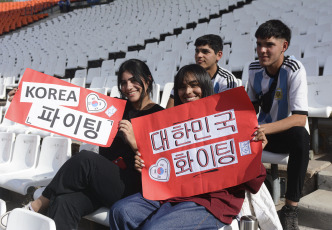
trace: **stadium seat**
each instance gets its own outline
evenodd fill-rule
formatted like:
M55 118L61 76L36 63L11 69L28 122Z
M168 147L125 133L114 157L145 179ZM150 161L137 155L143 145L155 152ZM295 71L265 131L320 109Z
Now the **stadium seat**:
M111 76L115 75L114 62L114 60L105 60L102 62L101 69L101 76L108 76L113 75Z
M13 152L12 156L12 160L7 164L3 165L0 169L0 177L5 177L5 175L8 175L14 172L27 170L36 166L39 153L40 140L40 136L36 135L24 134L18 134L15 140Z
M93 91L96 92L100 93L101 94L107 95L107 89L105 88L88 88L88 89Z
M171 92L173 89L174 83L172 82L167 82L164 86L164 87L161 100L160 105L161 106L164 108L166 108L168 100L169 100Z
M2 123L0 125L0 132L7 132L7 130L11 127L15 125L15 122L12 121L4 117Z
M17 209L12 210L8 217L7 224L7 230L16 230L20 229L31 230L56 230L55 222L50 218L49 218L44 215L24 209L20 208L15 208Z
M307 77L308 85L308 93L309 117L324 118L329 118L332 114L331 115L332 109L332 105L331 101L332 93L331 94L332 77L326 76L315 76L311 77Z
M230 55L229 62L228 64L229 68L228 70L233 72L236 71L243 71L244 65L247 62L255 60L255 57L254 50L246 49L242 51L232 52Z
M99 77L101 76L100 72L101 68L99 67L95 67L97 68L89 68L88 71L86 79L86 84L90 85L92 81L93 78L95 77Z
M10 162L12 157L13 148L15 139L15 135L14 133L4 132L0 132L0 165L2 165Z
M91 83L89 87L90 88L101 88L105 87L107 79L107 75L106 77L102 76L97 77L99 76L95 77L92 77Z
M299 45L301 50L301 53L304 53L306 46L314 43L318 42L317 35L313 33L309 34L301 35L296 35L292 36L290 47L292 47L294 45ZM297 57L295 58L300 58L301 56Z
M4 214L5 213L7 209L6 208L6 202L4 200L0 199L0 216Z
M285 53L286 56L293 56L297 59L300 59L302 55L301 56L301 52L300 45L298 44L293 44L289 46Z
M32 167L29 169L22 171L12 172L4 175L0 174L0 186L7 189L21 194L26 195L29 187L35 187L44 186L48 185L56 173L59 169L71 156L71 139L64 137L53 137L50 136L43 138L43 140L40 153L36 163L36 167Z
M78 86L85 88L86 83L85 85L86 78L84 77L75 77L71 79L71 83Z
M319 59L318 60L319 67L324 67L325 62L328 56L331 55L332 51L332 43L330 42L318 42L316 43L308 44L305 49L304 53L304 57L308 57L315 56Z
M121 96L120 92L118 88L118 86L113 86L111 90L110 97L115 97L120 98Z
M151 98L154 103L159 104L160 100L160 88L161 88L159 84L154 84L153 87L152 95L150 95Z
M325 62L323 72L323 76L330 76L332 79L332 55L331 55L327 57Z
M242 84L245 88L247 91L247 84L249 77L249 66L251 62L246 62L243 69L242 74L241 81L242 79Z
M298 60L302 63L305 68L307 76L317 76L319 75L319 71L318 58L316 56L312 56L310 57L306 57L299 59Z

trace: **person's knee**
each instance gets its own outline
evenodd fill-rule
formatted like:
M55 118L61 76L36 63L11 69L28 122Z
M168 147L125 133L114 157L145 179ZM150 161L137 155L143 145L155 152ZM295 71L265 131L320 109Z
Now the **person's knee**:
M130 207L127 205L123 205L125 204L121 200L112 205L111 209L110 207L109 216L109 220L110 226L123 226L127 224L126 218L127 220L129 211Z
M305 147L309 146L310 138L309 139L309 134L305 127L295 126L297 127L292 127L289 131L290 134L289 137L290 138L292 139L292 143L296 146L296 145Z

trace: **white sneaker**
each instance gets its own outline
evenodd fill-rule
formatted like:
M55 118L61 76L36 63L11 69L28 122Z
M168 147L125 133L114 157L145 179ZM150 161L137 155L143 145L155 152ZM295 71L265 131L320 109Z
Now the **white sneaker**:
M7 226L7 223L9 215L11 211L9 211L5 213L0 217L0 228L1 230L5 230ZM29 210L30 211L35 212L32 207L31 204L31 202L28 203L28 204L21 208Z
M28 204L23 207L23 209L26 209L30 211L35 212L32 207L31 204L33 202L29 202Z

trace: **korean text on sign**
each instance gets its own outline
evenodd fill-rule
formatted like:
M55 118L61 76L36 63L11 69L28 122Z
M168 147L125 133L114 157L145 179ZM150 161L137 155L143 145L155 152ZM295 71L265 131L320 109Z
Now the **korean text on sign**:
M238 131L235 114L233 109L219 113L218 113L192 120L177 124L173 126L150 133L150 137L152 149L154 154L157 154L169 150L199 142L205 141L229 135L238 133Z
M113 124L113 121L100 117L85 113L60 106L55 106L43 105L39 103L33 103L30 110L27 118L26 123L33 125L40 126L48 130L61 134L66 134L87 141L93 141L105 145L111 132Z
M200 148L194 148L172 154L173 163L176 176L181 176L221 167L237 163L238 161L236 151L234 144L234 139L228 140L199 147Z

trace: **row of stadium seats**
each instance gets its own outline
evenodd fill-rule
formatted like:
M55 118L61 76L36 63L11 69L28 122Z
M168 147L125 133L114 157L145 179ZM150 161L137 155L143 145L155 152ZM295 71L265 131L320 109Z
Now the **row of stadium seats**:
M109 53L124 52L128 51L128 46L144 45L146 40L156 39L160 40L162 34L172 34L176 28L185 28L188 23L197 23L201 19L209 20L210 14L219 14L220 10L227 10L229 6L223 2L212 0L203 3L197 0L185 1L176 0L170 1L160 1L162 0L150 1L147 0L141 1L115 1L109 4L96 6L72 11L34 26L10 35L3 37L1 43L0 67L2 76L18 76L22 74L27 67L52 75L63 77L65 73L65 69L74 68L87 68L88 61L108 59ZM232 5L238 1L231 1ZM139 12L145 12L141 15Z
M16 30L31 23L35 22L48 16L48 13L39 13L57 4L58 0L30 0L32 1L8 2L2 2L0 5L0 35Z
M1 145L0 152L0 187L25 195L27 194L29 187L45 186L49 183L63 163L71 157L71 139L63 137L48 136L41 139L40 135L26 134L22 134L16 135L11 132L0 132L0 141Z

